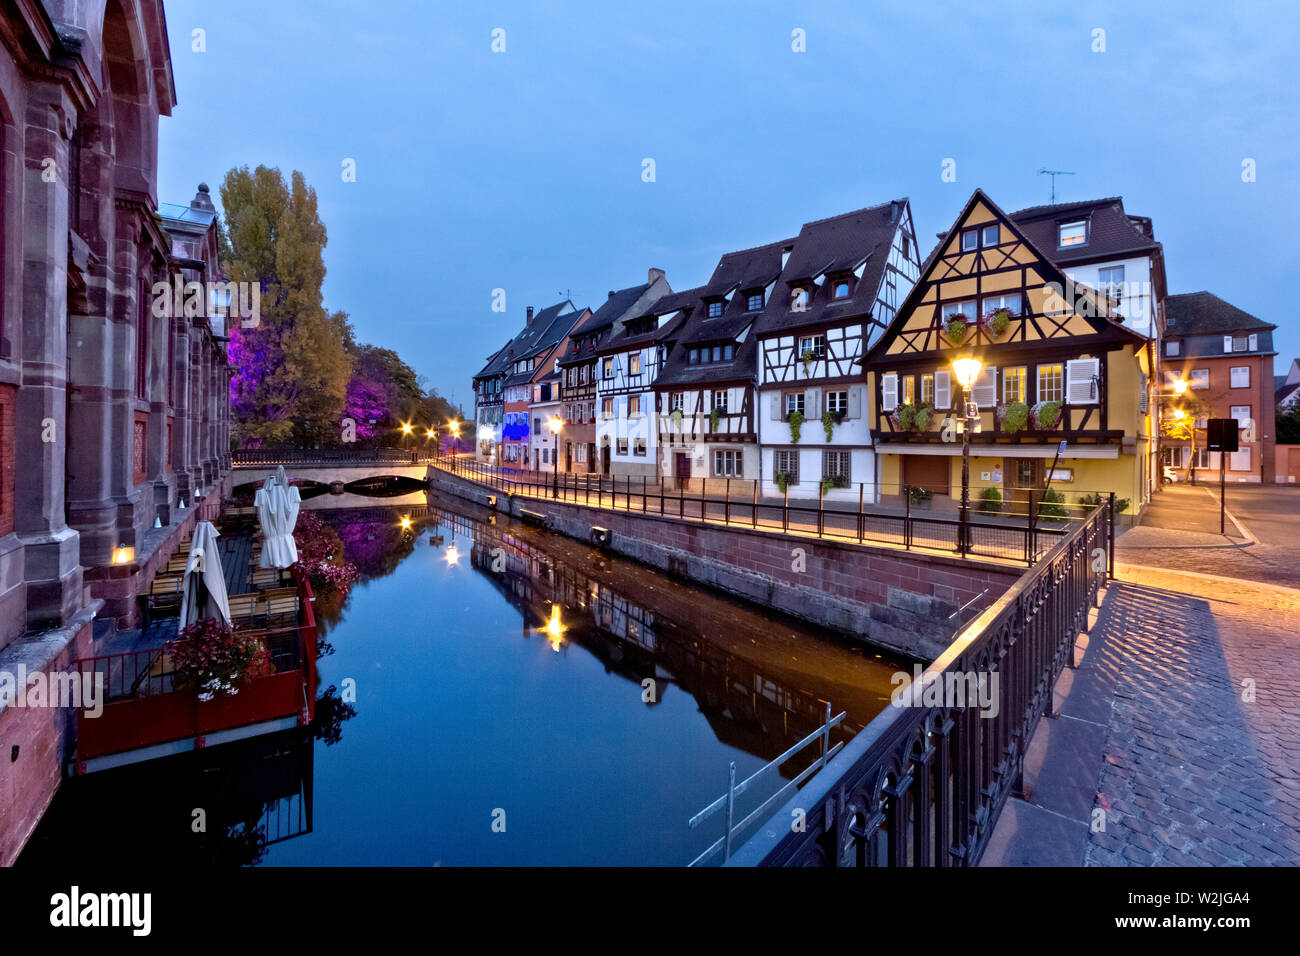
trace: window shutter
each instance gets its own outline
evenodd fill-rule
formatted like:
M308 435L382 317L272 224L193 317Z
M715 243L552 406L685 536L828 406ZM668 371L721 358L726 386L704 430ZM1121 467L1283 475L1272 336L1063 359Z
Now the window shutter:
M988 366L982 369L972 389L971 400L981 407L991 407L996 405L997 373L997 367Z
M782 409L782 395L779 393L772 395L771 402L771 420L775 421L779 421L783 418Z
M848 406L846 416L847 419L856 419L861 417L861 391L860 387L855 386L848 389Z
M1225 353L1231 353L1233 350L1232 336L1226 334L1223 338L1223 349Z
M805 399L806 419L811 420L820 419L821 415L821 411L819 406L820 392L820 388L811 388L806 390L805 395Z
M935 375L935 409L949 409L951 402L950 389L950 373L946 370L936 370Z
M1250 334L1248 337L1248 349L1253 352L1258 350L1258 338L1257 334Z
M897 407L898 401L898 376L895 371L882 375L882 410L886 412L894 411Z
M1099 373L1099 358L1068 361L1066 364L1067 378L1066 398L1067 404L1096 404L1099 398L1093 380Z

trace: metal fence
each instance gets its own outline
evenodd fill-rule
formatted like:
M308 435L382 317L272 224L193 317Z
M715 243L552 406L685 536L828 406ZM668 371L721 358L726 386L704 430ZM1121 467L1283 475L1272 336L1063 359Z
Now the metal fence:
M1097 494L1098 504L1044 502L1042 492L1028 491L1022 500L1007 501L1005 511L994 512L975 501L964 515L957 507L937 508L907 487L886 490L859 484L833 501L824 492L815 499L791 496L788 485L779 496L764 494L764 482L745 479L660 480L648 477L531 471L485 465L467 456L444 456L433 464L505 494L572 503L594 508L646 514L753 529L815 535L820 538L1022 562L1031 565L1096 512L1114 513L1114 494Z
M232 454L232 465L326 464L351 462L366 463L381 462L407 464L418 464L435 460L438 456L435 447L422 445L407 448L395 447L352 447L342 448L288 447L241 449Z
M990 608L986 609L907 690L906 706L886 708L731 858L730 865L797 866L964 866L978 863L1008 796L1021 792L1025 750L1041 717L1051 712L1054 683L1066 665L1073 666L1074 644L1108 574L1113 574L1112 519L1109 503L1092 513ZM980 674L989 693L986 710L957 694ZM925 703L931 695L923 690L938 683L940 703ZM797 816L805 825L796 833L788 821Z

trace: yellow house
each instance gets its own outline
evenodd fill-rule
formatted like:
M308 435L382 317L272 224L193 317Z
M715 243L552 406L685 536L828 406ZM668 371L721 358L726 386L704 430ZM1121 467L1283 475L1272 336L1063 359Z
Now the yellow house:
M1075 285L982 191L977 189L922 269L920 280L864 361L868 376L869 411L882 495L888 499L908 488L925 489L918 496L943 505L961 500L962 436L958 423L966 401L977 404L979 425L971 434L970 495L974 507L995 487L1002 502L1027 501L1030 491L1041 493L1051 469L1051 486L1071 506L1087 496L1114 493L1134 516L1150 496L1149 452L1154 433L1151 368L1154 357L1148 339L1124 327L1107 297L1084 285ZM950 364L959 357L979 358L983 369L965 397ZM1062 440L1066 446L1053 470L1052 463Z

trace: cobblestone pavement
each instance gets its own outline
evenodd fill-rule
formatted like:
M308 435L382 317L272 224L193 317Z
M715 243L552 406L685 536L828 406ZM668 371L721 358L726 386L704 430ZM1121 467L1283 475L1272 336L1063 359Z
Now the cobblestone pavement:
M1155 568L1169 568L1300 588L1300 567L1294 548L1205 533L1138 526L1124 531L1116 538L1116 558L1118 562Z
M1121 566L1118 580L1109 588L1074 684L1105 731L1096 805L1106 808L1106 831L1088 834L1086 865L1300 865L1300 606L1300 591ZM1244 700L1249 682L1254 682L1254 701Z

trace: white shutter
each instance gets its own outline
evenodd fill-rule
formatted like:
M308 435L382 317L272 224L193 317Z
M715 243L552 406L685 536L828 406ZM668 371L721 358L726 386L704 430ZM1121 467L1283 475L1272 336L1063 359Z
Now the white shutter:
M1099 358L1072 360L1066 363L1067 377L1066 400L1068 404L1097 404L1099 389L1094 387L1094 378L1099 375Z
M1223 336L1223 351L1230 354L1233 350L1232 336Z
M1244 472L1251 470L1251 449L1247 447L1230 454L1228 462L1228 470Z
M949 409L951 402L951 395L950 372L946 370L936 370L935 375L935 409Z
M775 421L779 421L783 418L782 409L782 395L779 393L772 395L771 402L771 420Z
M857 419L861 417L861 389L857 386L849 387L848 394L848 406L846 416L847 419Z
M820 398L821 389L817 388L806 389L805 396L806 419L810 420L817 420L821 419Z
M1250 334L1248 337L1248 346L1250 351L1257 351L1258 347L1258 338L1257 334Z
M897 408L898 400L898 375L895 371L882 375L882 411L891 412Z
M981 407L992 407L996 405L997 383L997 368L992 366L986 366L981 371L972 389L971 400Z

